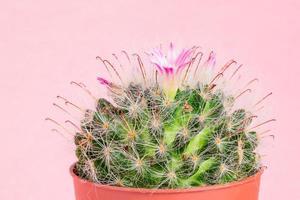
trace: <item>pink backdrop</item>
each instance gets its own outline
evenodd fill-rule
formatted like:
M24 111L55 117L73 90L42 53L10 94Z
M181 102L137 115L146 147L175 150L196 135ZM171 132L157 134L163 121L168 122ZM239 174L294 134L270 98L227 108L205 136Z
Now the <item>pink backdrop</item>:
M60 136L49 131L49 125L44 122L45 116L54 116L52 104L56 95L68 93L70 79L84 81L99 94L101 91L94 77L100 74L102 69L95 59L96 55L104 55L124 49L132 51L149 48L160 43L166 44L171 41L187 45L198 44L207 49L214 49L219 57L226 59L235 58L257 74L266 90L275 92L272 98L272 113L278 119L273 129L276 139L273 145L271 154L267 156L269 167L263 177L260 199L265 200L287 199L292 200L300 199L299 118L299 99L300 72L299 45L300 25L299 21L300 2L296 0L268 1L225 1L167 0L163 1L145 0L110 1L58 0L45 1L37 0L14 0L10 1L1 1L0 12L0 74L1 102L0 185L0 199L7 200L19 199L26 200L74 199L72 182L67 169L75 159L72 144ZM71 92L76 97L82 97L82 93Z

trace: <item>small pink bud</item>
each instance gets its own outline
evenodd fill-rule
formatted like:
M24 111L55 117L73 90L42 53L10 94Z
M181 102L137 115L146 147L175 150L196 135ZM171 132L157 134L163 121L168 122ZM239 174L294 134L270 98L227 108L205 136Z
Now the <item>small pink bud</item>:
M107 80L103 78L99 77L97 79L100 83L101 84L107 86L108 86L112 83Z

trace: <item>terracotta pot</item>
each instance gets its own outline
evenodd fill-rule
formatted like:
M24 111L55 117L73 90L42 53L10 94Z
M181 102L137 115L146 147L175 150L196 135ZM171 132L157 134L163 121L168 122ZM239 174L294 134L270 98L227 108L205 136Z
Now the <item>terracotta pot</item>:
M112 186L97 184L84 180L77 176L74 172L74 165L71 165L70 172L73 178L75 190L76 200L258 200L259 187L260 183L260 178L263 171L262 169L255 175L238 182L233 182L228 184L211 186L190 188L191 189L148 189L128 188Z

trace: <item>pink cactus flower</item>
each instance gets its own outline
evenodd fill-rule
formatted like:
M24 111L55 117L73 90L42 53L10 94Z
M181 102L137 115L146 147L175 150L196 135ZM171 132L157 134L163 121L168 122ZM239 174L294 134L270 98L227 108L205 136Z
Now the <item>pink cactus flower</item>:
M188 49L176 50L171 42L167 51L168 52L163 52L162 48L156 48L151 51L149 55L150 60L157 68L159 72L163 75L165 75L162 80L162 83L163 89L166 95L169 99L169 100L173 100L175 98L176 92L180 85L181 81L180 82L180 77L181 73L185 67L189 65L192 61L193 55L194 54L196 49L195 47Z
M195 48L187 49L182 49L180 52L174 48L174 44L170 43L168 50L166 54L165 55L161 48L157 48L153 49L150 53L150 60L158 69L160 73L168 75L171 75L179 73L186 66L191 62L192 56L195 50Z

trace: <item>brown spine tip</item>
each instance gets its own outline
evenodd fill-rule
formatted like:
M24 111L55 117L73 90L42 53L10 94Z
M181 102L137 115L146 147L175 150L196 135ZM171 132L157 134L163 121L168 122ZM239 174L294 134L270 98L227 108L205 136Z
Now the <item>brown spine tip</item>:
M69 120L66 120L65 123L69 123L70 124L80 131L82 130L76 125L76 124Z
M62 99L64 101L65 105L71 105L79 110L83 112L85 112L85 110L83 109L71 102L67 99L59 95L57 97L58 99Z
M240 97L244 94L248 92L250 93L253 91L251 89L247 89L243 91L235 97L235 100Z
M211 85L217 80L221 77L223 77L223 73L218 73L212 80L209 84L210 85Z
M269 93L257 102L254 106L258 105L259 104L265 100L266 99L274 93L271 92Z
M61 99L65 101L69 101L67 99L59 95L58 94L57 99Z
M58 108L68 114L70 114L68 111L59 105L55 103L53 103L53 106Z
M251 84L255 82L258 82L260 80L256 78L255 78L251 80L243 87L245 88L249 86Z
M136 53L131 55L136 56L138 61L139 67L143 77L144 83L146 83L146 75L147 77L144 65L140 56Z
M200 56L197 63L196 67L194 71L194 78L196 76L198 69L202 59L203 55L203 53L202 52L198 52L194 58L195 58L195 61L199 55Z
M259 124L254 126L255 127L253 127L248 130L252 130L256 128L266 124L272 122L276 121L276 119L271 119L269 120L268 120Z
M234 60L232 59L229 61L221 68L220 73L224 73L228 68L234 64L238 63Z
M122 84L123 82L123 81L119 73L112 63L107 60L103 60L103 64L108 68L108 67L112 68L112 69L117 76L121 82Z
M131 63L131 61L128 53L124 50L120 51L125 55L129 63Z
M66 128L61 124L55 120L51 119L53 118L46 117L45 120L45 121L49 121L53 123L64 130L66 132L70 135L73 136L73 134Z
M233 72L229 79L231 80L237 73L241 68L241 67L244 65L240 64L237 69Z
M86 87L87 86L82 83L78 83L74 81L71 81L70 84L73 85L77 86L85 92L91 97L95 100L97 100L97 98L93 95L91 91L86 88Z
M123 66L120 61L118 57L114 52L112 55L119 64L120 68L123 68Z
M71 105L75 108L76 108L80 111L85 112L83 111L85 110L80 107L69 101L67 101L66 100L65 105Z

